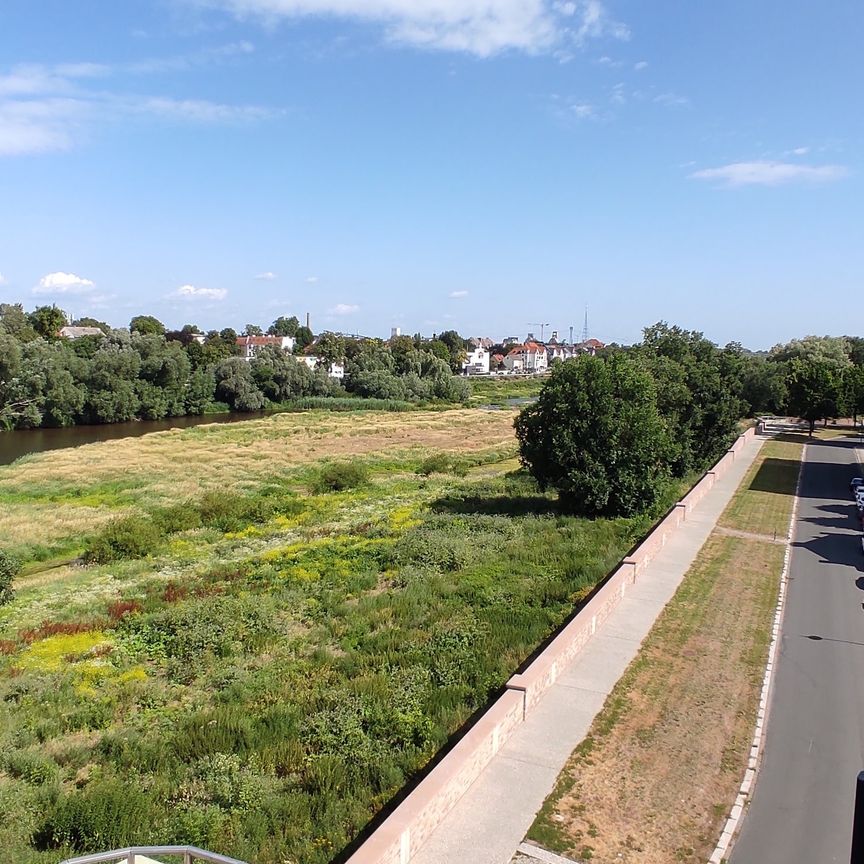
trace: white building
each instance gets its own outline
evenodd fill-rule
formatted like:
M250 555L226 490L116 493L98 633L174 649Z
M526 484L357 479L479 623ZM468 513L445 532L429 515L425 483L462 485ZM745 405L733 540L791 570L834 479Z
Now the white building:
M313 371L317 369L320 363L327 362L315 355L309 354L301 354L295 359L304 364ZM344 376L344 363L334 362L329 364L328 377L341 380Z
M462 366L462 370L464 374L468 375L489 374L490 368L490 353L484 346L478 345L467 352L466 359Z
M541 373L548 371L548 364L546 347L533 341L529 341L522 345L517 345L512 348L505 357L504 362L505 368L512 372Z
M74 326L68 325L61 328L57 333L61 338L72 339L82 338L88 336L97 336L104 337L105 335L101 328L88 326Z

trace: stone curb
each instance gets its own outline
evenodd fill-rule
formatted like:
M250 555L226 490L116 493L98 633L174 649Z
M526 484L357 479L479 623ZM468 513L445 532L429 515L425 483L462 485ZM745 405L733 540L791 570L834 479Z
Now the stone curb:
M773 674L779 648L780 627L785 607L789 568L802 479L808 446L806 442L802 450L793 506L787 531L786 548L780 580L779 593L772 629L772 634L761 692L755 728L746 770L737 797L725 824L716 847L707 864L722 864L736 836L749 799L758 770L763 744Z

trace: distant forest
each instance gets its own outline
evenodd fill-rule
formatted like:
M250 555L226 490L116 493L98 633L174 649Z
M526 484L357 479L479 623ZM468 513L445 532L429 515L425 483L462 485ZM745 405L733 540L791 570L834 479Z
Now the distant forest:
M265 333L295 339L294 354L264 346L250 362L240 356L236 337L263 335L262 327L247 324L241 334L230 328L202 333L191 323L173 332L149 314L133 317L128 328L116 329L92 318L79 319L74 325L98 328L102 333L69 339L58 334L67 321L64 311L47 305L26 313L21 304L0 304L0 429L116 422L228 411L255 412L305 400L378 399L383 407L466 402L471 394L467 380L458 376L468 342L453 329L428 340L418 335L390 339L350 338L327 332L315 335L294 317L279 317ZM734 342L720 348L699 333L660 323L645 329L642 342L632 346L607 345L600 356L623 352L638 357L655 381L663 414L676 422L697 452L714 446L740 418L766 413L795 415L814 423L836 417L856 417L864 411L864 338L808 336L757 354ZM341 380L328 375L332 362L345 365ZM318 363L298 362L297 353L314 356Z
M334 333L313 334L294 317L279 317L268 329L267 334L294 338L296 354L311 354L318 360L310 365L276 347L262 347L250 362L240 356L236 332L230 328L200 334L193 324L172 332L151 315L132 318L128 329L115 329L90 317L77 320L73 325L97 328L102 333L68 338L58 335L67 322L64 311L52 306L41 306L28 313L20 304L0 304L0 428L56 427L90 423L108 423L230 411L249 412L264 410L304 399L360 398L386 400L381 407L431 403L461 403L471 394L467 382L453 375L464 355L465 340L452 330L432 340L401 336L387 343L377 339L347 339ZM333 362L344 364L344 378L336 379L327 374ZM262 328L248 324L241 335L262 335Z

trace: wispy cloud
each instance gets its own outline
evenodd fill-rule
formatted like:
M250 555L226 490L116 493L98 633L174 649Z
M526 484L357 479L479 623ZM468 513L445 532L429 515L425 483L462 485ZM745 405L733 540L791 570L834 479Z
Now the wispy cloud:
M597 115L593 105L586 103L577 103L570 106L570 112L575 118L580 120L595 119Z
M669 107L684 107L689 106L690 102L688 98L671 91L667 91L656 95L652 97L652 102Z
M752 185L775 186L799 182L806 183L823 183L838 180L848 175L848 170L845 166L835 165L823 165L819 166L773 161L752 161L733 163L719 167L695 171L689 175L691 179L717 181L727 186L736 187Z
M448 296L451 299L460 299L468 296L469 292L466 290L454 290L449 293Z
M319 281L319 277L314 275L309 275L311 276L306 277L304 281L308 284L314 284L318 282Z
M337 304L329 310L330 314L341 316L345 316L354 314L359 311L359 305L339 303Z
M72 273L58 271L44 275L33 289L32 293L38 295L82 294L93 291L95 287L95 282Z
M0 286L2 286L8 284L8 280L2 272L0 272Z
M280 20L319 16L367 21L384 25L387 40L425 48L466 53L487 57L506 51L533 53L552 52L564 46L581 46L589 40L607 37L618 39L629 39L629 29L623 24L612 19L601 0L226 0L204 0L208 6L225 9L239 17L256 17L271 25Z
M253 277L257 280L266 281L273 281L278 277L275 273L268 271L259 273Z
M210 300L223 300L227 295L227 290L222 288L207 288L197 287L190 284L186 284L181 286L175 291L173 296L182 298Z
M648 67L649 63L643 60L644 61L639 61L635 63L633 67L635 71L642 71Z
M111 78L123 74L156 71L155 60L150 69L136 68L136 64L109 65L96 63L16 65L0 75L0 157L67 150L82 140L97 123L113 122L119 118L142 115L163 121L220 124L261 120L274 115L273 111L256 105L232 105L206 100L170 98L158 95L143 95L124 93L106 83ZM254 49L251 43L242 42L207 50L207 56L230 56ZM182 62L170 68L186 68Z

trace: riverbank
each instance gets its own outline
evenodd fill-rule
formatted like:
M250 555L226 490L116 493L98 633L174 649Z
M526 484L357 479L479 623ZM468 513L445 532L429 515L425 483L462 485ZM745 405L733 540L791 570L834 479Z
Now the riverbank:
M0 801L9 817L0 828L0 846L20 864L53 862L67 854L135 842L189 842L262 864L292 860L328 863L437 751L650 525L651 518L589 522L558 514L553 495L540 492L518 469L511 412L456 411L350 416L321 412L281 415L228 426L210 425L31 456L0 470L1 530L25 553L46 541L88 544L113 525L111 538L136 539L129 532L158 529L143 556L129 544L109 547L121 556L98 564L64 566L17 580L15 602L0 609L0 697L8 707L8 721L0 732Z

